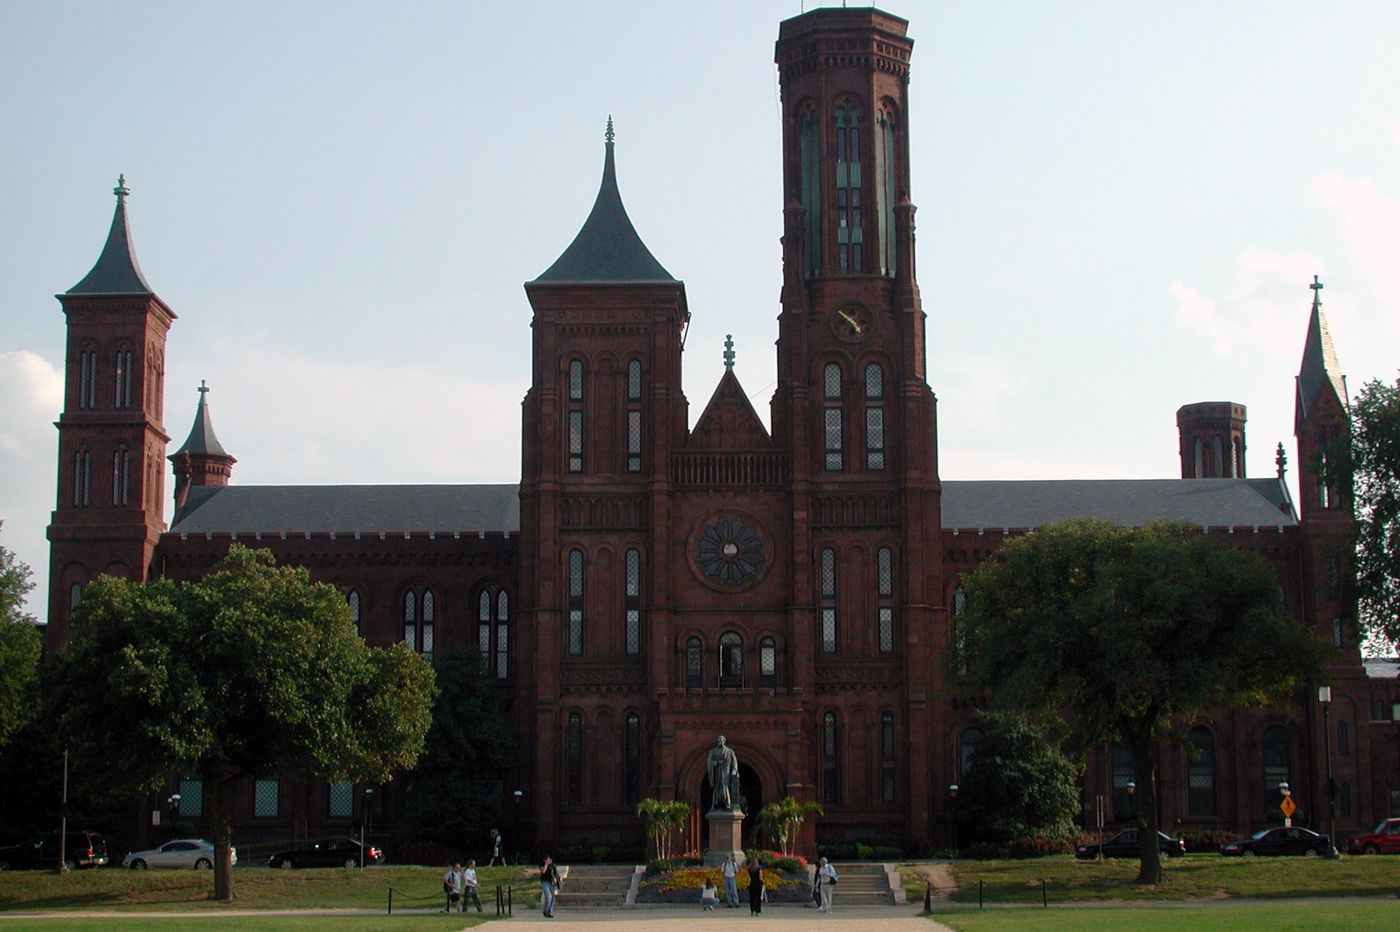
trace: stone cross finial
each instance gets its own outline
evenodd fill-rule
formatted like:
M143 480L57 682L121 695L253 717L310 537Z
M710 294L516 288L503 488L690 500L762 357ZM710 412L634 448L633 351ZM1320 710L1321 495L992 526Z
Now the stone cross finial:
M1286 470L1287 458L1283 442L1279 442L1277 446L1276 456L1277 476L1280 481L1284 479Z
M732 370L735 359L735 354L733 348L732 334L727 334L725 342L725 350L723 354L724 363L726 370Z
M610 145L614 143L615 134L613 124L613 119L611 115L609 115L607 121L605 136L606 143Z
M126 185L123 172L123 174L119 174L117 185L112 191L117 196L119 200L123 200L130 192Z
M1314 300L1313 304L1315 308L1320 305L1320 292L1324 286L1320 281L1318 276L1314 275L1314 282L1307 287L1314 291Z
M201 379L201 383L197 390L200 394L200 404L202 405L205 400L205 395L211 390L206 386L205 380Z

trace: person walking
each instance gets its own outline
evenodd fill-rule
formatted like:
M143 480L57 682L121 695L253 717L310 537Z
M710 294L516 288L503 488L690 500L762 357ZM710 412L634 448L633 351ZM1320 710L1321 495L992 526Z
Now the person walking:
M461 908L463 912L469 900L475 905L479 913L483 912L482 904L479 894L479 883L474 859L469 859L466 867L462 872L462 879L463 883Z
M838 877L834 866L829 863L827 858L821 857L817 877L820 884L821 904L818 911L831 913L832 909L832 899L834 891L834 886L837 882Z
M553 919L556 899L561 885L561 879L558 870L550 856L546 855L540 869L541 891L541 905L543 916Z
M490 858L488 862L488 866L496 866L499 859L500 866L506 866L506 861L504 857L504 842L503 837L497 828L490 829L490 836L492 843L492 850Z
M447 898L447 902L442 911L444 913L449 913L455 910L461 912L460 902L462 889L462 881L461 864L453 863L443 876L443 888Z
M764 885L762 869L756 857L749 865L748 869L749 879L749 899L751 915L756 916L761 914L764 891Z
M737 884L737 860L732 851L723 862L721 870L725 892L725 899L727 907L734 908L738 907L740 902Z

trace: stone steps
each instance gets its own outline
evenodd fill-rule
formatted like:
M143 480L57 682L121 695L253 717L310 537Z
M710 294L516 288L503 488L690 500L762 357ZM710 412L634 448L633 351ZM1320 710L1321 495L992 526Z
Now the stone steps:
M563 882L558 898L560 908L618 908L625 905L631 885L634 869L631 865L587 865L570 868Z

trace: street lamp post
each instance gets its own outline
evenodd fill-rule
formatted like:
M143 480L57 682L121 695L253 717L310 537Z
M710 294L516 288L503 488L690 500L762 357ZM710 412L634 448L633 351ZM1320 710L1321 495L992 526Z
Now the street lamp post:
M1126 785L1126 790L1128 795L1129 807L1129 822L1136 826L1136 814L1135 797L1137 786L1135 781L1129 781Z
M955 861L958 858L959 850L959 836L957 814L957 800L959 789L958 784L949 784L948 791L950 802L950 814L952 823L953 841L953 857Z
M1323 743L1325 754L1326 780L1326 792L1328 803L1328 824L1329 854L1335 851L1335 788L1330 750L1331 738L1329 715L1331 699L1330 686L1318 687L1318 700L1323 713L1324 725Z
M178 792L170 795L167 801L167 806L170 812L170 837L175 839L177 832L177 823L180 810L181 796Z
M368 834L369 836L368 824L371 817L372 808L371 808L374 792L373 788L367 786L364 790L364 799L361 826L360 866L363 870L365 863L365 856Z
M1291 796L1291 790L1287 782L1280 782L1277 786L1282 797L1286 800ZM1284 821L1285 827L1291 827L1292 823L1291 816L1286 815Z
M523 790L517 789L512 792L513 807L512 812L513 816L511 830L513 834L513 839L507 838L507 845L512 843L516 845L518 852L523 849L523 824L521 815L523 799ZM508 848L502 852L503 863L508 857ZM521 863L519 856L517 852L517 863Z

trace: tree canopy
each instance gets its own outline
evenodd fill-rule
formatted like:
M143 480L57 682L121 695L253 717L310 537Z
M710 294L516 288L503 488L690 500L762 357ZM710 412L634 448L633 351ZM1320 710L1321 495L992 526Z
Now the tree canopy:
M1357 584L1361 626L1365 634L1393 645L1400 641L1400 378L1392 385L1376 379L1365 384L1351 404L1351 441L1349 453L1357 522Z
M954 817L969 826L972 834L961 836L970 841L976 838L1003 844L1027 837L1063 839L1075 831L1074 819L1079 810L1079 795L1076 784L1079 769L1046 734L1046 729L1017 714L991 714L983 721L983 733L972 754L965 774L961 777Z
M440 656L437 662L438 691L422 756L414 770L405 775L406 816L411 834L465 853L488 846L488 829L500 824L507 790L506 782L515 763L515 740L491 681L481 670L481 655L474 649L454 649Z
M333 586L311 583L305 569L277 567L270 551L253 551L236 544L207 577L187 584L160 579L139 584L103 576L88 587L77 611L78 634L56 662L48 702L60 738L68 744L78 778L112 795L155 790L175 772L197 773L202 779L216 848L215 898L231 899L229 790L236 781L300 769L330 780L383 780L416 762L429 722L434 686L433 670L405 645L371 649L357 635L343 596Z
M955 621L970 686L988 693L993 709L1014 709L1052 718L1064 714L1065 733L1087 746L1121 742L1131 750L1139 799L1138 822L1143 843L1139 883L1158 883L1162 872L1155 837L1157 827L1156 746L1190 720L1218 707L1285 701L1294 686L1317 678L1322 654L1318 640L1284 611L1276 574L1256 555L1215 541L1198 527L1165 523L1130 529L1084 518L1046 526L1032 534L1012 540L963 581L967 605Z
M40 639L34 618L23 610L23 599L33 588L30 569L4 546L0 546L0 748L4 745L10 738L32 715L31 687L35 679L40 653Z

